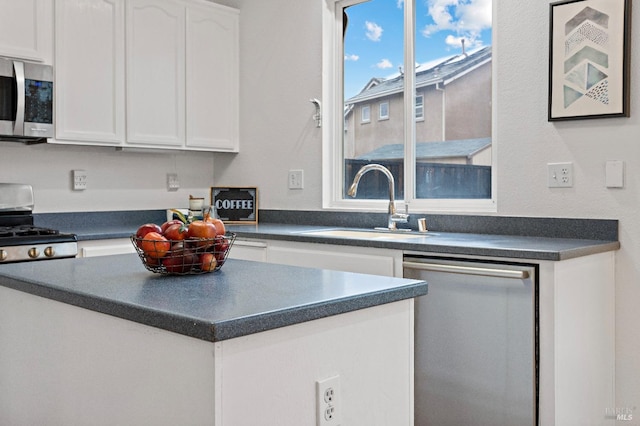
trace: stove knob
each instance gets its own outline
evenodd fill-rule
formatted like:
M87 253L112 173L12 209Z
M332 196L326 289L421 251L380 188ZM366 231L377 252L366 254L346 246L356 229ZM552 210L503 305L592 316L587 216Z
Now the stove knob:
M49 246L45 248L44 253L46 257L51 257L55 256L55 251L53 247Z
M0 250L0 261L3 261L7 259L8 255L8 253L4 250Z
M38 257L39 255L40 254L38 249L34 247L34 248L29 249L28 253L29 257L34 259Z

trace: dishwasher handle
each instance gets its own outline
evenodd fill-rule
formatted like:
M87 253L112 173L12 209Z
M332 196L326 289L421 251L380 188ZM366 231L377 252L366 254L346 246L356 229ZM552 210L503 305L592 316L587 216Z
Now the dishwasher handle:
M519 279L528 279L530 275L528 270L518 270L491 268L450 264L435 263L408 261L403 261L403 267L405 268L417 270L452 273L493 277Z

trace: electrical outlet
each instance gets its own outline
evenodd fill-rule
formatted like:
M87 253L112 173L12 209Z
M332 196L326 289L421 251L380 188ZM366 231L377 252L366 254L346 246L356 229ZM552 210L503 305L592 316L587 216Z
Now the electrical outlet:
M168 173L167 176L167 190L170 191L176 191L178 190L180 186L178 178L178 175L174 173Z
M78 191L86 190L87 188L87 172L84 170L74 170L72 171L73 177L73 190Z
M291 189L303 189L303 170L290 170L289 173L288 184L288 188Z
M573 166L570 162L568 163L548 163L548 187L573 187Z
M339 426L341 423L341 410L340 377L337 375L326 379L317 381L316 386L317 426Z

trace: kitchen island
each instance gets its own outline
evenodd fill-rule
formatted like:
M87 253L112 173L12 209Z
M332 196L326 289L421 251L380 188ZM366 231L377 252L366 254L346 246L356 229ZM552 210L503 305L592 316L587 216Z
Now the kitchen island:
M338 375L341 422L353 425L412 424L413 400L413 298L427 293L427 285L422 281L259 263L230 259L219 272L194 276L162 276L146 271L135 254L2 265L0 272L0 424L135 424L254 425L259 424L316 425L316 382ZM375 391L383 384L384 392Z

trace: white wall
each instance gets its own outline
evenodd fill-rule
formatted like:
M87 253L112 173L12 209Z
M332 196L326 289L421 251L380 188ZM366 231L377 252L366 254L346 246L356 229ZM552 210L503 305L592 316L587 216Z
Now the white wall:
M640 335L636 329L640 321L640 270L635 259L640 259L640 222L637 218L639 207L640 145L636 135L640 133L638 73L631 73L631 118L586 120L552 123L547 122L548 42L549 1L527 2L494 0L497 10L497 36L494 42L494 60L496 64L496 139L498 146L498 215L619 219L622 249L617 253L616 305L617 407L640 407ZM215 178L222 185L257 185L260 189L260 207L270 209L319 209L321 205L321 136L313 121L314 110L308 99L321 94L321 0L241 0L241 152L237 155L215 155ZM552 189L547 187L547 163L573 161L575 177L574 188ZM605 160L624 159L626 168L624 189L606 189L604 172ZM305 169L305 190L288 190L286 184L287 171L293 168ZM636 47L632 53L632 70L638 69L640 52ZM640 35L636 30L631 45L640 47ZM639 21L640 9L633 10L633 20Z
M29 146L11 142L0 142L0 182L32 184L34 191L35 213L82 211L144 210L149 209L187 208L190 194L209 198L210 187L214 185L213 174L213 153L168 152L160 153L117 152L115 148L99 147L88 147L42 144ZM85 169L88 174L88 189L84 191L72 191L72 173L73 169ZM177 173L181 188L175 192L167 192L166 173Z
M240 154L217 154L215 158L216 179L221 185L240 186L257 186L259 190L259 207L269 209L318 209L322 208L321 191L321 128L317 128L313 117L315 110L310 98L321 99L322 91L321 35L322 29L321 10L322 0L289 1L285 0L242 0L240 6L240 89L241 103ZM304 190L288 190L287 173L290 169L304 169Z

